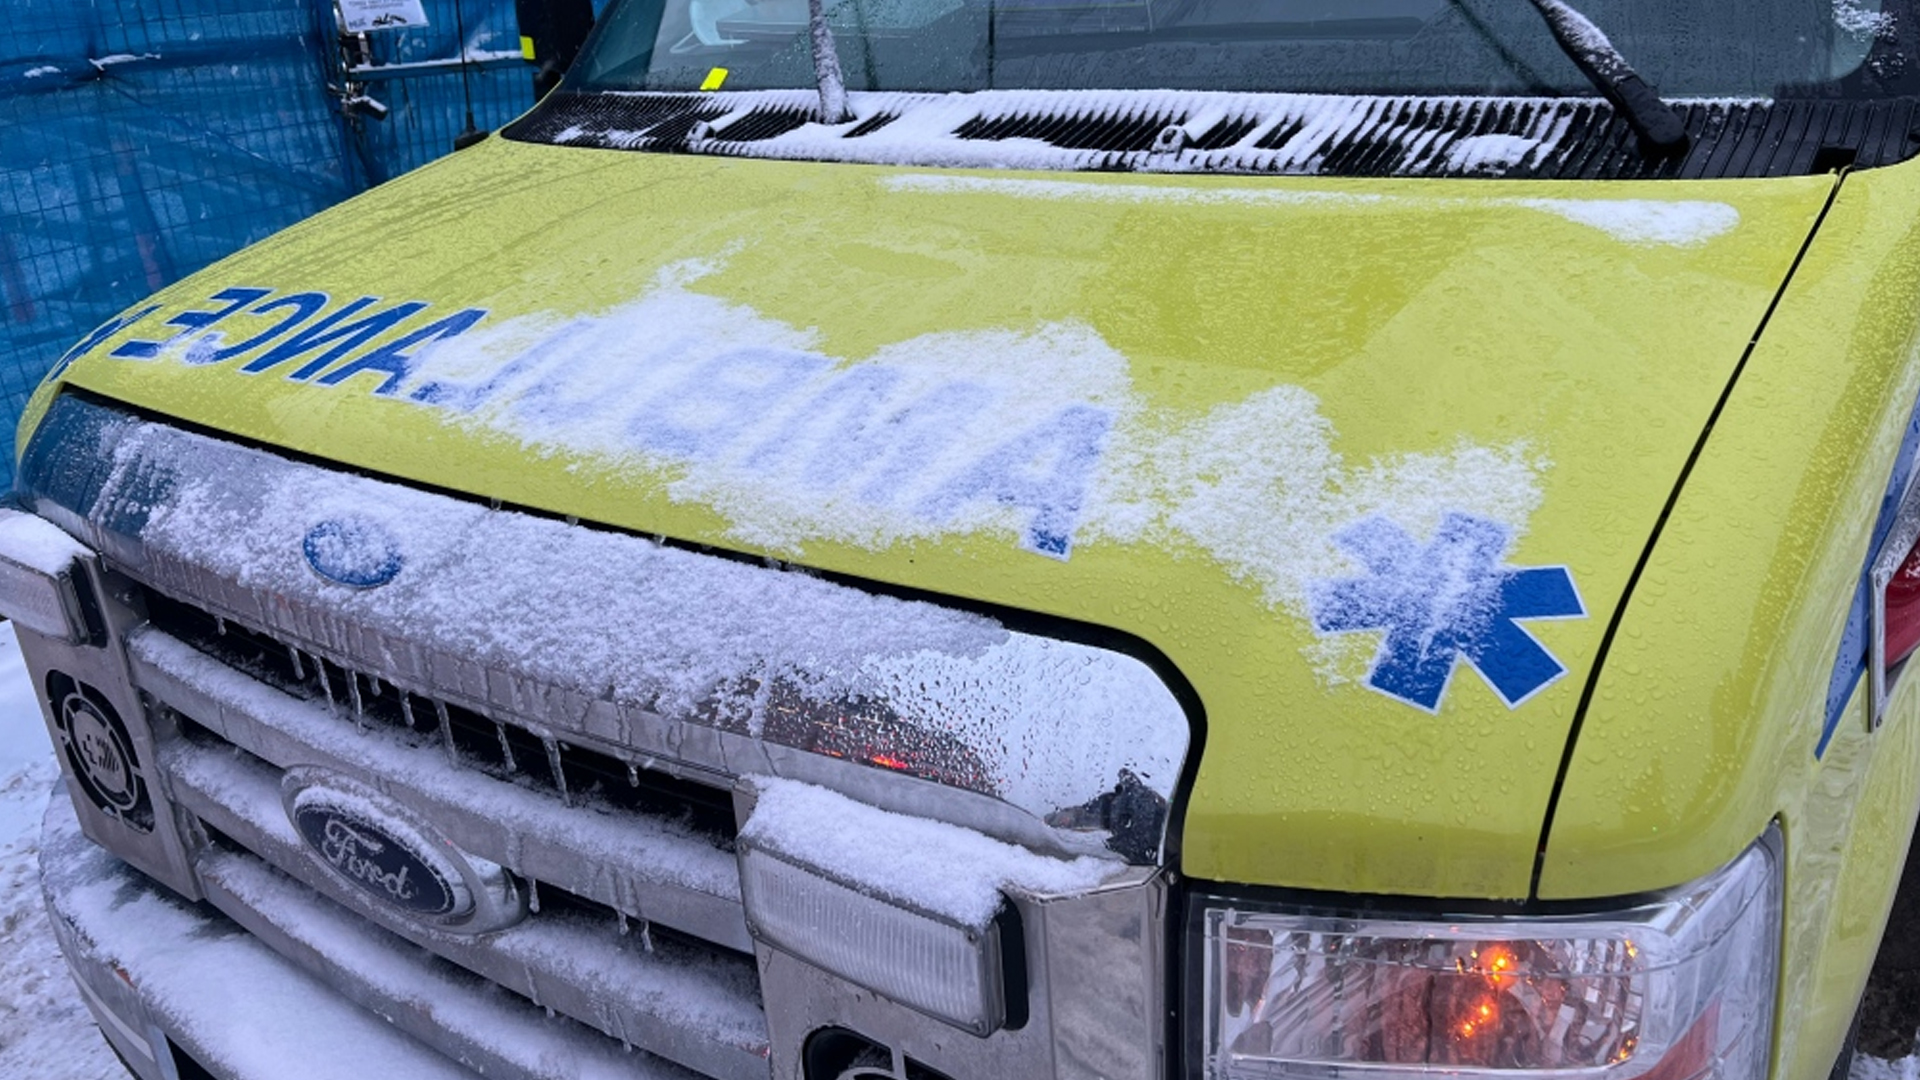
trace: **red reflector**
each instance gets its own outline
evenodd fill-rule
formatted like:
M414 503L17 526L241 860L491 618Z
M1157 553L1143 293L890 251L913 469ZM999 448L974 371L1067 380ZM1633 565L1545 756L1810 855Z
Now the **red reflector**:
M1886 664L1890 667L1911 655L1920 645L1920 545L1905 557L1889 582L1885 594L1885 648Z

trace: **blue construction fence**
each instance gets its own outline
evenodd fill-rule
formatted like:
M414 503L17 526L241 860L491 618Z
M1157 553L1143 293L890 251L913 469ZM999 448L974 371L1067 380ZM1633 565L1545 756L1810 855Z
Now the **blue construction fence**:
M495 130L532 105L532 67L520 59L513 0L424 0L429 26L374 32L344 49L332 0L8 0L0 24L0 302L6 329L0 340L0 430L10 437L26 399L52 362L86 332L154 290L361 190L451 151L470 114L478 128ZM11 486L11 439L0 459L0 491ZM342 108L343 99L356 96L384 105L384 120L365 106Z

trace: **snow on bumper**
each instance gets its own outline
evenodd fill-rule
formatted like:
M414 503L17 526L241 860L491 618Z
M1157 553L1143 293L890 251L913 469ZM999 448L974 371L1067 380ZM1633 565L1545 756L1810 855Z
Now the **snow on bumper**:
M624 1053L574 1025L502 994L344 914L302 886L262 866L236 861L207 875L211 904L248 924L184 901L84 837L65 792L56 787L44 820L41 855L42 881L58 942L106 1036L143 1080L174 1076L174 1047L225 1080L277 1080L294 1071L307 1080L359 1080L374 1075L443 1080L474 1076L688 1079L694 1075L638 1052ZM324 960L331 987L275 951L266 940L288 953Z

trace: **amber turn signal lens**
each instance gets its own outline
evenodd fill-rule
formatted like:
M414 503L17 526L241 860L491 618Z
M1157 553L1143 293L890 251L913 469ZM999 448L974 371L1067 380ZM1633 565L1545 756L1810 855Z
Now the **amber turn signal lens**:
M1442 1069L1456 1077L1616 1077L1620 1080L1762 1080L1772 1029L1779 912L1779 860L1772 832L1728 867L1653 902L1583 915L1439 920L1373 918L1303 910L1260 910L1206 898L1198 914L1204 957L1204 1075L1219 1078L1291 1078L1337 1080L1362 1069L1377 1077Z

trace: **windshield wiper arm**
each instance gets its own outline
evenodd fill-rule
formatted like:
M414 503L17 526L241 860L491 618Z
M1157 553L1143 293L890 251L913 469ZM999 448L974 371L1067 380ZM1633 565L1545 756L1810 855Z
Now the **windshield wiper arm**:
M809 32L816 83L821 101L820 122L824 124L841 124L852 119L844 79L832 33L825 16L825 0L809 0Z
M1670 156L1684 153L1690 142L1683 120L1632 67L1597 26L1562 0L1531 0L1562 49L1602 95L1626 118L1649 156Z

